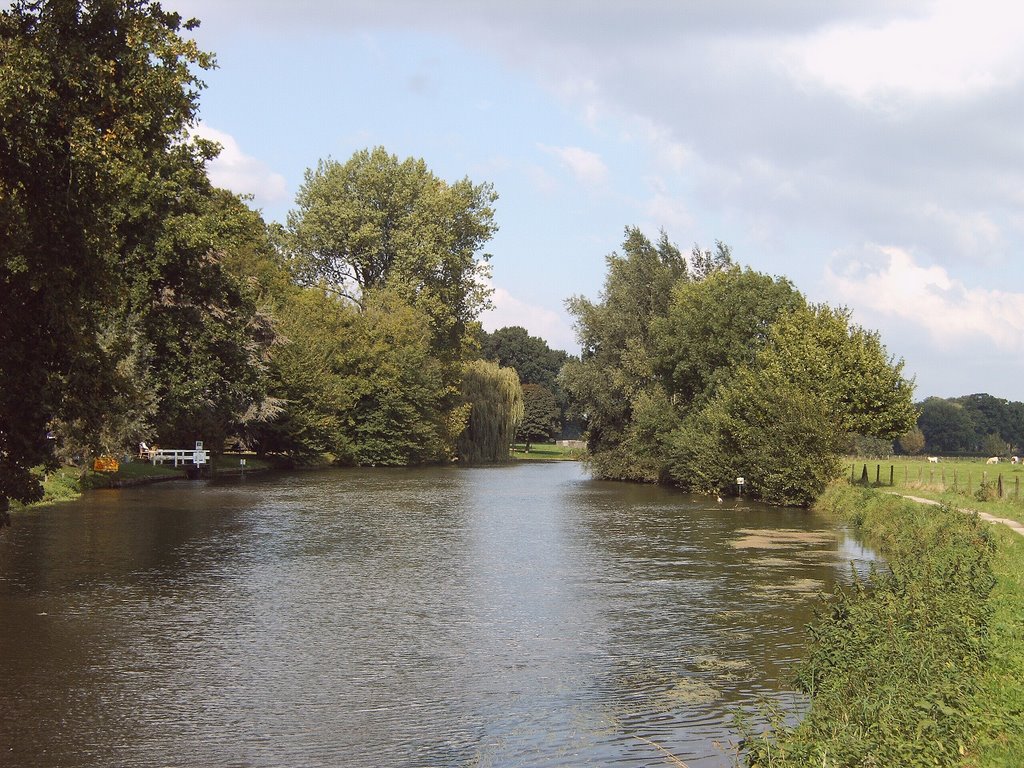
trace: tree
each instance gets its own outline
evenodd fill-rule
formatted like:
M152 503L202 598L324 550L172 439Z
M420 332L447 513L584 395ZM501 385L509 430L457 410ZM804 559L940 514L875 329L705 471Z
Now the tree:
M917 423L926 437L926 449L932 453L952 454L971 450L975 439L974 426L969 415L961 405L938 397L930 397L918 405L919 413Z
M641 398L646 403L657 383L652 366L651 321L666 314L673 286L690 278L686 259L663 231L656 246L636 227L626 229L622 256L615 252L606 257L608 270L599 302L576 296L567 301L569 312L575 316L577 336L582 348L580 361L569 361L563 369L562 383L587 426L587 438L592 468L600 477L654 481L660 477L661 467L647 455L626 448L635 405Z
M543 386L538 384L527 383L522 385L524 412L523 417L516 432L516 438L525 443L525 450L529 451L531 442L547 440L556 435L560 429L560 411L554 395L550 390Z
M315 170L308 170L296 200L297 208L289 213L286 241L296 273L305 284L323 284L362 307L367 292L386 287L427 315L436 353L458 360L468 326L488 304L488 255L479 253L496 230L492 205L498 198L490 184L473 184L468 178L449 184L435 176L421 159L400 160L380 147L357 152L345 163L322 159Z
M670 477L684 487L707 491L731 487L737 475L748 479L747 488L757 497L775 504L807 505L838 472L840 454L849 434L890 440L913 426L912 384L901 377L902 361L891 360L876 335L849 323L847 312L820 305L800 307L781 316L771 327L765 344L751 363L736 366L701 410L688 416L671 438Z
M102 343L111 331L132 330L109 325L110 308L122 306L125 281L145 244L154 238L152 223L161 220L160 211L182 193L213 153L211 144L188 140L187 129L195 119L200 81L195 72L212 66L214 60L178 33L195 25L147 0L50 0L46 3L18 0L0 14L0 324L0 509L6 508L8 497L28 501L39 498L41 489L31 467L54 462L46 432L54 418L78 424L86 441L97 445L105 408L101 393L124 390L116 353L126 345Z
M468 423L458 440L458 458L466 464L497 463L508 461L510 447L518 425L523 416L523 399L521 385L514 369L501 367L492 362L479 360L468 363L464 375L462 389L463 400L469 407Z
M675 286L665 316L654 319L652 326L655 369L662 377L668 390L677 403L685 408L712 395L723 377L728 375L738 365L751 362L768 337L770 328L783 313L803 305L805 301L788 280L730 266L708 274L699 281L680 282Z
M924 450L926 442L924 434L920 428L916 425L898 438L899 447L902 452L912 455L918 455Z
M558 408L559 430L579 430L581 425L569 416L570 405L568 395L560 384L559 375L565 363L571 358L564 350L552 350L544 339L529 335L525 328L518 326L499 328L491 334L481 329L478 336L481 350L480 355L482 359L494 361L503 367L511 367L516 370L523 384L535 384L543 386L553 394Z
M526 329L520 326L512 326L498 329L492 333L480 332L481 358L496 362L503 367L511 367L516 370L523 384L539 384L554 393L559 389L557 379L562 367L570 356L564 351L551 349L544 339L530 335Z

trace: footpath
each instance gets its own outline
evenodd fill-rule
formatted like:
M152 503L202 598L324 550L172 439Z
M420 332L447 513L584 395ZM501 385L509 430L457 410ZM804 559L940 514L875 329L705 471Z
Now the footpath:
M1019 535L1024 536L1024 525L1016 521L1004 518L997 517L988 513L983 512L967 508L959 508L959 511L969 514L976 514L982 519L986 521L1005 525ZM941 506L940 502L934 500L903 494L893 492L893 494L919 503L930 505Z

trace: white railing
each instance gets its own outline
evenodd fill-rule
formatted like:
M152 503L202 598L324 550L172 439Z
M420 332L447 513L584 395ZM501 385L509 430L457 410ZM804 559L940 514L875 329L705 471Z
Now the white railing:
M162 464L166 461L173 461L175 467L189 463L199 466L206 464L209 460L209 452L199 447L192 449L148 449L148 456L152 464Z

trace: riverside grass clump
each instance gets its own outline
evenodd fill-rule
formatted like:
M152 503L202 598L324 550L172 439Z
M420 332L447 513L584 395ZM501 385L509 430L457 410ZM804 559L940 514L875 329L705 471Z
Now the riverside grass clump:
M996 583L992 563L995 551L993 531L976 517L948 508L927 507L889 495L836 484L827 490L817 506L846 518L884 555L886 564L865 578L855 577L852 586L838 589L825 603L811 629L811 651L798 671L797 686L811 697L811 707L801 723L791 728L778 719L768 733L746 741L749 766L935 766L988 764L971 758L980 733L976 719L988 708L980 703L988 669L990 620L994 611L989 598Z

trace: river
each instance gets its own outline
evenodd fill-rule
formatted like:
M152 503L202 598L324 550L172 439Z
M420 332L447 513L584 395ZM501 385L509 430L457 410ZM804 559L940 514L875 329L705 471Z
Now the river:
M870 557L843 529L811 512L691 496L664 488L590 480L576 463L540 463L481 469L329 470L91 492L81 500L20 513L0 537L0 765L74 768L120 766L661 766L667 750L692 768L732 765L732 714L767 696L796 711L802 702L790 689L794 661L800 657L818 593L849 577L849 563Z

